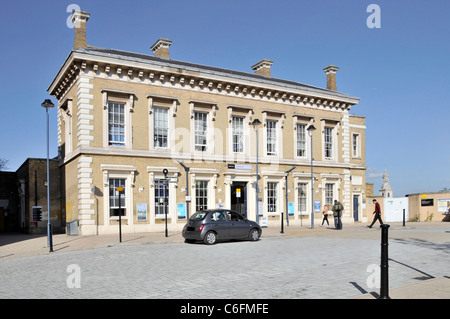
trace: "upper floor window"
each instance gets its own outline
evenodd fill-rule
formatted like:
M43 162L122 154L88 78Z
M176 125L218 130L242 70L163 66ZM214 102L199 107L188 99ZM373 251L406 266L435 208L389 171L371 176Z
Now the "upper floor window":
M361 157L360 150L360 138L359 134L352 134L352 156L355 157Z
M132 130L133 124L131 115L134 109L135 92L115 89L109 89L105 88L101 89L103 110L102 111L102 140L103 147L114 146L118 146L126 148L132 148Z
M333 128L327 127L325 127L324 132L324 150L325 158L328 159L332 159L333 157Z
M297 134L297 148L296 153L298 157L305 157L306 155L306 125L302 124L297 124L296 128Z
M236 153L243 153L244 151L244 119L243 117L239 117L233 116L232 119L232 132L233 152Z
M109 141L109 145L120 146L125 146L125 104L121 103L109 102L108 105L108 123Z
M208 124L207 126L208 120L207 122L208 115L207 113L195 112L194 115L195 135L194 133L195 143L195 151L206 151L207 149L208 131Z
M153 112L154 110L154 127L153 125L154 133L154 148L168 148L168 130L169 132L168 123L168 115L169 109L165 108L154 107Z
M267 155L277 155L277 122L272 120L268 120L266 123L267 131Z

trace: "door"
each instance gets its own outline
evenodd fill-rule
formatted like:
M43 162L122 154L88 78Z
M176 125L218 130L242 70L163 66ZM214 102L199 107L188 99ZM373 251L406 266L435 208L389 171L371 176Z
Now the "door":
M227 216L227 211L218 211L213 213L212 213L210 221L213 228L216 232L218 236L219 239L224 239L229 238L229 230L231 226L231 224L228 220Z
M246 182L234 182L231 186L231 209L239 213L245 217L247 217L247 190L246 192L247 186L246 188L247 184Z
M354 195L353 198L353 213L354 221L359 221L359 195Z
M0 207L0 232L4 232L4 207Z
M249 224L246 221L244 217L236 212L232 211L228 211L228 217L230 221L231 225L230 224L229 232L230 238L244 238L248 237L250 228Z

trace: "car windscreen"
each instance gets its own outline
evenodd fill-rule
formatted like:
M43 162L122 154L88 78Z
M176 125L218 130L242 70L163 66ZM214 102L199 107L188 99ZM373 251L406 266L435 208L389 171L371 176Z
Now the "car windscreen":
M197 212L189 218L189 220L194 221L196 221L203 220L207 214L207 212L201 211L199 212Z

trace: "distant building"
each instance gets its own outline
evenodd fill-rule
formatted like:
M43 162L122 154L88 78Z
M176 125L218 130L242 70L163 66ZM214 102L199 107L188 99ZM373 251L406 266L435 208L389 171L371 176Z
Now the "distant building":
M28 158L20 167L16 172L0 172L0 232L10 232L39 233L43 234L47 233L48 210L47 205L47 175L46 159L32 158ZM57 159L49 159L50 175L50 217L53 233L61 233L65 231L65 213L61 205L61 180L59 162ZM42 213L33 215L33 209L40 211Z
M450 221L450 192L432 192L428 193L423 193L409 194L405 196L409 198L410 221Z
M18 231L17 210L17 195L16 176L15 172L10 172L0 171L0 233L5 232Z
M385 171L383 175L383 180L381 188L379 191L379 195L385 198L392 198L393 196L393 192L392 188L389 183L389 176L385 168Z

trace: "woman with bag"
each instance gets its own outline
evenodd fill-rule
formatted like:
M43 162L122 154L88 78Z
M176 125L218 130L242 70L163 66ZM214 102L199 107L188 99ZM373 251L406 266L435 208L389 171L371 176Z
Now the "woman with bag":
M321 226L323 226L324 222L326 221L328 226L329 226L328 217L328 206L326 205L324 205L323 216L323 218Z

